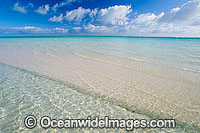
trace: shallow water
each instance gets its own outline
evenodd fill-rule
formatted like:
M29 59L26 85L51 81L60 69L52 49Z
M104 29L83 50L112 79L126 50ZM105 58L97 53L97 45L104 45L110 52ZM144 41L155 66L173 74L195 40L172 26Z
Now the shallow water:
M79 118L85 118L85 120L89 115L93 118L98 115L100 118L104 118L104 116L108 116L111 118L115 118L122 119L120 118L129 119L151 119L144 115L139 114L127 111L126 109L114 105L110 103L99 98L93 97L82 93L70 87L63 83L49 79L33 73L23 70L6 65L0 64L0 122L0 132L18 132L29 131L24 125L23 121L26 116L31 114L37 117L35 118L40 118L43 116L49 116L56 119ZM36 128L29 130L33 132L50 131L67 131L71 132L80 131L110 131L121 132L117 129L79 129L43 129L37 124ZM150 132L163 131L160 129L137 129L136 132L141 132L145 131ZM180 129L162 130L165 131L180 131L184 129ZM121 129L121 131L127 131Z
M49 52L49 51L65 53L70 52L77 52L84 51L84 52L88 51L100 54L101 55L107 55L136 60L137 61L141 61L151 63L159 65L166 65L170 67L175 67L178 69L200 73L200 39L196 38L154 38L132 37L26 37L22 38L18 37L14 38L8 38L0 38L1 48L4 47L11 48L15 47L19 48L35 50L40 50L44 52Z
M157 38L123 37L28 37L20 38L16 38L0 38L0 62L12 65L54 78L74 84L82 88L81 93L74 88L70 88L62 83L55 81L24 71L7 66L1 65L1 70L4 76L1 77L1 102L6 103L5 107L16 108L22 107L19 103L26 102L26 98L30 99L34 98L38 99L42 98L41 101L28 100L27 107L31 112L31 108L36 108L35 114L42 116L46 112L57 117L63 117L68 116L77 118L80 111L73 111L78 110L84 111L81 113L85 118L90 114L93 116L98 115L102 116L107 115L114 117L125 118L136 117L131 113L123 108L126 104L120 107L101 99L96 99L92 96L86 95L92 92L130 104L127 108L131 110L136 108L137 112L144 115L135 114L140 117L153 117L152 113L167 118L174 118L190 125L194 125L198 126L200 119L199 111L200 107L200 39L184 38ZM56 107L67 112L61 113L58 116L47 111ZM11 115L17 115L15 119L10 121L20 120L25 117L24 113L14 111ZM28 130L23 128L23 123L18 121L19 125L14 128L3 127L4 129L13 130ZM5 114L6 110L3 106L0 113L1 116L9 116L10 114ZM180 130L190 131L191 129L184 124ZM16 98L19 98L18 104L11 104ZM1 123L5 124L5 119L2 119ZM79 95L84 100L80 101ZM16 94L10 93L16 90ZM68 102L73 105L69 107ZM53 101L48 102L49 98ZM34 106L36 101L37 108ZM68 106L63 103L67 102ZM44 104L44 108L40 106ZM90 108L94 108L93 112ZM118 110L115 114L114 110ZM68 94L70 98L67 98Z

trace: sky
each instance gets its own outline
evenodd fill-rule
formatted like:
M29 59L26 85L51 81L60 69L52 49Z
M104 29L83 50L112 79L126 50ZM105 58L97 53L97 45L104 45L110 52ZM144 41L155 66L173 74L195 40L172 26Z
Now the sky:
M109 35L114 36L167 36L200 37L200 0L0 0L0 36L50 36L48 35L57 36L66 36L70 35L75 36L84 35L105 36Z

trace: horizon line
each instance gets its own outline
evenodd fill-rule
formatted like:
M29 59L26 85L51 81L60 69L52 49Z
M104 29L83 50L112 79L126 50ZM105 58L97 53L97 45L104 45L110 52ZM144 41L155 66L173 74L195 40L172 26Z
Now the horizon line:
M118 35L26 35L28 36L24 35L12 35L4 36L0 35L0 38L6 38L23 37L21 38L26 37L134 37L149 38L196 38L200 39L200 37L190 36L134 36L126 35L128 36L124 35L126 36Z

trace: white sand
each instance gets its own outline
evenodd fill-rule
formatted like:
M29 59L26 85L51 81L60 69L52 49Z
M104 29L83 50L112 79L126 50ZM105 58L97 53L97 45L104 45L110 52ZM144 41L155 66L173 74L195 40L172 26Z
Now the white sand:
M164 66L154 65L138 61L126 59L122 59L118 57L111 57L104 55L99 55L96 53L92 53L88 51L88 53L81 52L69 53L44 52L38 51L31 51L26 49L2 48L0 51L0 62L12 65L52 77L70 83L74 84L88 91L92 92L122 101L131 106L135 107L139 110L146 110L150 116L153 113L169 118L174 118L177 120L191 124L200 125L200 75L197 73L181 70Z

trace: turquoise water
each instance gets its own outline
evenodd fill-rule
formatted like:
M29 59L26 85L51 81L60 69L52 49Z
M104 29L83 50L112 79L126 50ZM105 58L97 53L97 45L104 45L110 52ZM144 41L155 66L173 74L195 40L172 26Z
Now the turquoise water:
M42 53L58 53L66 56L72 53L76 53L92 57L97 57L101 59L113 60L117 62L127 61L137 63L133 65L143 66L148 65L150 70L156 73L158 71L165 70L162 77L170 76L171 80L177 79L182 82L190 84L196 89L197 96L200 94L200 90L198 90L200 83L200 39L194 38L161 38L127 37L0 37L0 54L7 50L13 52L20 50L23 51L38 51ZM41 76L40 75L6 65L0 63L0 131L5 132L15 132L28 131L28 129L24 127L23 120L27 114L32 114L39 118L40 116L48 115L54 118L87 118L87 116L109 116L112 118L129 118L148 119L151 117L144 114L133 113L104 99L83 93L68 84L53 80L49 78ZM200 110L200 98L196 97L194 104L191 105L192 109ZM179 132L184 130L187 132L194 132L186 127L177 125L179 126L171 132ZM170 132L171 129L159 130L137 129L138 132L148 131L149 132ZM10 60L10 56L16 56L14 55L0 55L0 57L9 59L11 65L14 60ZM37 126L34 130L30 130L35 132L46 131ZM118 132L117 129L110 130L110 132ZM59 129L48 129L48 131L55 131ZM86 129L80 129L77 131L89 131ZM195 97L192 95L188 94L189 97ZM70 132L75 130L66 129ZM169 82L169 88L176 88L171 87ZM107 131L103 129L99 131ZM58 130L65 132L66 130ZM180 89L180 95L182 96L181 91ZM100 129L94 129L95 131Z
M104 55L108 55L120 57L128 59L134 59L132 60L142 61L150 63L155 63L163 65L172 66L183 70L195 72L200 73L200 39L196 38L154 38L148 37L150 38L140 37L23 37L17 37L13 38L0 38L1 47L5 45L8 46L19 46L20 48L39 49L42 51L55 51L59 52L80 51L86 51L90 50L92 52Z

